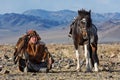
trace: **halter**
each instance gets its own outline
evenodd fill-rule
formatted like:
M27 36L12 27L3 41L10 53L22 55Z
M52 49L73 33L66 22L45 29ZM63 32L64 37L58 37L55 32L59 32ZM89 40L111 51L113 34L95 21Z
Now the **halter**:
M87 29L87 22L85 18L82 18L80 21L77 17L76 21L77 25L80 30L81 35L82 33L83 39L88 39L89 29Z

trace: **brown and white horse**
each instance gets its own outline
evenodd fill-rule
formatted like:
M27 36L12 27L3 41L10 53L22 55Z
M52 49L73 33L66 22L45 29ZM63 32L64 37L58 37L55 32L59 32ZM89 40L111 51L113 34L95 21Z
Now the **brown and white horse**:
M84 47L85 56L86 62L86 71L90 71L88 72L92 71L93 66L94 67L95 71L98 71L99 59L98 60L97 49L97 44L98 40L97 29L95 25L93 24L92 23L91 14L91 10L89 11L87 11L83 9L82 10L78 10L78 15L75 20L74 23L73 25L72 23L72 37L75 49L76 56L77 60L77 66L76 70L79 70L80 68L80 62L78 49L79 45L85 46Z

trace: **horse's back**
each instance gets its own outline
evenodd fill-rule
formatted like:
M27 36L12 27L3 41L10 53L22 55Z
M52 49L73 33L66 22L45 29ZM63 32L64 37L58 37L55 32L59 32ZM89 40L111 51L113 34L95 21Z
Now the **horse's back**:
M97 28L93 23L92 26L90 29L90 42L92 43L96 43L97 45L98 39Z
M97 35L97 27L93 24L92 23L92 28L90 28L91 32L95 35Z

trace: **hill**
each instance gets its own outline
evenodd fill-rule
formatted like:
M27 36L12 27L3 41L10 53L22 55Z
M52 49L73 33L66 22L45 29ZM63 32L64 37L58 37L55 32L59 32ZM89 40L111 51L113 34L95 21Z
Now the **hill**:
M17 38L15 37L24 33L29 29L33 29L38 31L41 35L45 35L43 37L43 40L48 40L46 41L50 42L50 41L54 42L54 40L58 40L58 36L60 36L59 41L66 42L67 42L67 38L66 38L68 34L69 29L68 25L69 26L73 19L73 18L77 16L77 12L69 10L51 11L44 10L40 9L32 9L34 10L29 10L22 13L23 14L12 13L8 13L1 15L0 16L0 37L2 37L2 40L0 42L4 42L4 39L10 41L6 38L10 37L9 38L14 36L14 38ZM109 42L116 41L120 41L120 35L118 35L118 34L120 30L120 13L103 13L103 14L92 12L92 17L93 23L97 26L100 40L100 42L104 42L109 41ZM53 39L49 40L46 38L51 39L48 37L54 37ZM12 37L12 41L14 41L13 39ZM63 36L63 37L61 36L62 34ZM50 36L47 36L48 35Z

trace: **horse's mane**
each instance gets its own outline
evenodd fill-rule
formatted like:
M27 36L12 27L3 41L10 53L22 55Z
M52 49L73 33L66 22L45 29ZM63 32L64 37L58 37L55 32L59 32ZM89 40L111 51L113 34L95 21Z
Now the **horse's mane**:
M91 10L87 11L84 9L80 9L82 10L78 10L78 15L84 14L85 15L92 13L91 12Z
M84 9L80 9L82 10L78 10L78 15L76 19L76 21L81 19L82 17L87 16L89 17L88 25L90 25L87 27L91 27L92 25L91 12L91 10L87 11Z

